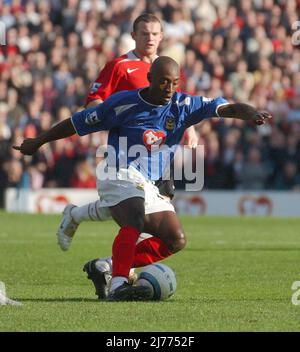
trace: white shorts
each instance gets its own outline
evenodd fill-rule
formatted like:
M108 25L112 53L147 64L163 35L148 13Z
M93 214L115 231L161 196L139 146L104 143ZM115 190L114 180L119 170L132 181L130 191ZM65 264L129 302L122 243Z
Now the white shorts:
M135 197L140 197L145 199L145 214L149 214L164 211L171 211L175 212L173 205L165 198L160 194L158 188L150 181L145 179L145 177L137 170L129 165L128 169L123 168L118 171L112 168L109 168L110 175L114 175L114 179L108 179L103 177L97 178L97 188L100 199L100 208L106 208L117 205L119 203L127 199Z

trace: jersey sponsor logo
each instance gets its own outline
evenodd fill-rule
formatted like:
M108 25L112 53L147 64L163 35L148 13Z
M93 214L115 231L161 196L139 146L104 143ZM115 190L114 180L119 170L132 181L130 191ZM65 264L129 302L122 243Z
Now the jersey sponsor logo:
M90 113L87 113L85 120L85 123L89 125L93 125L99 123L101 120L102 119L98 116L96 111L94 111Z
M165 125L166 129L171 130L173 130L175 126L175 122L174 118L170 117L166 119L166 123Z
M129 69L128 67L127 72L129 74L139 69L140 68Z
M92 94L96 93L100 87L101 87L102 83L96 82L92 85L90 92Z
M166 139L166 135L164 131L158 131L150 130L146 130L143 135L143 140L144 144L148 150L153 150L154 146L156 148L158 148L164 143Z

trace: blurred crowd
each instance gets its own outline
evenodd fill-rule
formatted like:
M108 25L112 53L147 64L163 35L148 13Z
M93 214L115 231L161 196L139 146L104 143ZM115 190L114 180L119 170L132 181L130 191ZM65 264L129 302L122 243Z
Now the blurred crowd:
M75 136L71 138L46 145L33 157L23 157L10 146L19 145L23 138L33 137L69 116L84 104L89 88L106 62L132 49L133 43L130 35L133 20L143 12L152 12L161 19L164 29L164 39L160 47L159 54L169 55L178 61L182 68L182 90L192 94L204 95L210 97L223 96L233 102L246 102L258 108L270 111L274 117L271 124L259 127L237 120L205 121L195 127L200 136L199 144L205 144L205 189L249 189L300 190L300 53L295 23L300 20L300 0L294 0L131 0L0 0L0 23L6 27L6 45L0 45L0 188L21 187L36 189L43 187L95 187L96 150L101 141L101 134L95 134L81 138Z

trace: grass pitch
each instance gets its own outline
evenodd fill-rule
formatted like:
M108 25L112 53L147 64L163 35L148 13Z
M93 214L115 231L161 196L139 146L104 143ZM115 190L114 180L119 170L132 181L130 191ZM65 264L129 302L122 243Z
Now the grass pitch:
M300 281L300 239L299 235L300 219L185 217L181 218L189 241L186 249L163 261L176 271L178 287L175 295L166 302L101 302L96 299L91 281L86 279L86 274L82 272L82 266L88 260L111 254L112 241L119 228L112 222L81 224L71 248L68 252L62 252L57 245L55 233L60 220L60 216L1 214L0 215L0 280L6 284L7 292L10 298L21 300L24 306L0 306L0 331L161 331L166 332L177 331L300 331L300 305L293 305L291 301L293 292L291 286L294 281Z

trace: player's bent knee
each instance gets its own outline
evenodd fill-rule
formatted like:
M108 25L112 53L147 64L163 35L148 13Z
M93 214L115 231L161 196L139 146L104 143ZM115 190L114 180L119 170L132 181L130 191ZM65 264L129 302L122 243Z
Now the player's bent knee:
M168 241L168 248L174 253L175 253L185 248L187 242L184 233L180 231L176 235L176 237L173 237L173 240Z
M185 248L186 244L186 238L184 237L185 238L181 238L177 240L175 245L174 252L174 253L179 251Z

